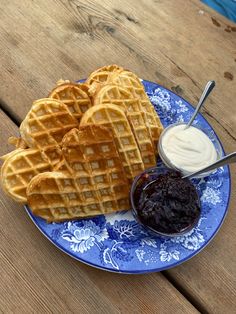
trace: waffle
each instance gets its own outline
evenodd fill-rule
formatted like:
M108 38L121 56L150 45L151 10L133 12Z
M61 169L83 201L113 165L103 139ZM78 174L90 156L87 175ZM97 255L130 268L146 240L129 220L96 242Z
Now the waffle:
M130 92L135 99L138 98L140 101L140 106L139 111L145 113L144 116L145 122L148 127L150 135L151 135L154 147L157 147L157 143L161 133L163 129L163 127L157 114L149 99L139 78L132 72L124 69L115 65L111 65L113 66L104 67L92 73L89 77L87 81L88 85L91 85L89 91L90 94L94 101L96 97L96 93L101 89L103 85L109 84L114 85L114 84L122 87ZM154 150L157 151L157 149Z
M145 168L149 168L156 165L156 161L155 154L156 148L154 148L150 132L149 131L149 126L146 122L146 114L141 111L141 105L139 99L135 99L131 93L127 90L118 85L106 85L101 88L94 98L94 105L100 104L111 103L120 106L126 110L126 114L129 121L138 144L142 159Z
M72 115L66 105L64 105L61 101L48 98L40 99L34 102L31 108L26 117L21 124L20 129L21 136L28 146L33 148L37 148L44 151L50 148L55 147L60 145L63 137L68 131L75 127L78 127L78 122Z
M110 81L111 76L116 72L118 73L124 70L123 69L123 68L114 64L112 65L110 65L102 67L91 73L86 81L86 82L88 85L92 85L94 83L99 83L104 84Z
M111 82L115 83L124 87L125 87L130 90L132 94L135 94L135 91L139 96L139 91L140 89L144 90L144 88L138 76L132 72L127 70L124 70L120 72L116 72L113 76ZM133 89L135 88L139 89L136 91Z
M92 106L90 98L88 95L88 88L89 87L84 84L74 84L66 81L56 87L50 92L49 97L54 99L61 100L68 108L74 117L80 122L82 116L85 111Z
M144 112L147 125L149 126L150 133L152 137L153 142L156 147L161 133L163 129L163 127L157 114L146 93L142 84L137 76L133 73L129 71L123 71L114 75L113 75L111 79L111 83L121 86L126 89L130 91L134 98L138 98L140 101L140 111Z
M81 126L89 124L98 124L110 128L110 129L114 136L121 160L123 164L126 174L129 180L132 181L134 177L144 170L144 166L137 143L134 136L124 110L120 109L117 105L111 104L102 104L91 107L84 115L81 120Z
M15 150L1 157L3 164L1 171L1 180L4 191L18 202L28 203L33 213L49 221L59 221L108 213L115 211L129 208L129 187L135 176L139 174L145 169L156 165L155 153L162 126L156 113L145 92L143 85L135 74L116 65L109 65L92 72L85 83L76 84L66 80L60 80L55 88L50 92L49 97L35 101L20 127L20 138L11 137L8 142L15 146Z
M61 156L60 151L54 150L52 151L48 150L46 155L37 149L29 148L27 149L17 149L5 156L4 162L1 169L1 176L2 186L5 192L15 200L18 202L27 203L26 194L26 189L31 179L37 174L45 171L49 171L53 170L53 166L58 162Z
M120 86L112 84L107 84L100 88L94 96L93 101L95 106L104 103L113 103L117 105L122 106L126 111L128 102L133 100L134 98L132 94L126 89Z
M73 170L67 173L59 172L50 172L39 174L32 179L27 189L27 197L30 208L34 214L44 218L48 221L61 221L74 218L91 216L108 213L118 210L129 208L129 189L128 184L122 164L111 133L108 129L97 125L87 125L70 131L63 139L63 154L68 168Z

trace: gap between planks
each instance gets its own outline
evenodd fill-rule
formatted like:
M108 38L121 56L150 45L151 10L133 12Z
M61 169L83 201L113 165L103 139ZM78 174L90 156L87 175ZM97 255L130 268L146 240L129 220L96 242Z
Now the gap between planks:
M15 124L16 124L18 128L19 127L21 122L19 118L17 118L17 117L10 109L9 111L9 107L1 100L0 101L0 110L2 110L5 115Z
M185 298L189 303L199 311L199 313L205 314L209 314L209 312L204 306L204 305L197 301L191 294L191 292L187 291L175 278L166 271L162 271L163 276L167 279L169 283L179 291Z

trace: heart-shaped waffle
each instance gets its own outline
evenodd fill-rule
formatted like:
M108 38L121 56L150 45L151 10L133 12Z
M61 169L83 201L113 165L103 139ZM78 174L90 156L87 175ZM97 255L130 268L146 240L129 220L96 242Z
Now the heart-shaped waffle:
M78 127L78 122L73 116L70 112L67 106L60 101L55 99L47 98L43 98L45 99L40 99L34 102L31 108L26 117L21 124L20 129L21 136L26 143L31 147L37 148L41 150L46 150L53 147L60 145L63 137L68 131L75 127Z
M90 85L95 84L93 83L105 84L110 81L112 75L117 72L118 73L124 70L123 69L123 68L115 64L110 65L106 66L105 66L98 69L90 74L86 81L87 84Z
M134 178L134 177L144 170L144 166L138 146L132 130L124 110L113 104L102 104L91 107L84 115L81 120L81 126L89 124L97 124L102 125L109 128L113 135L114 136L119 153L122 162L128 178L131 182Z
M120 86L129 91L135 99L139 99L140 103L140 111L145 113L146 125L147 123L150 131L154 147L156 148L158 140L163 129L163 127L158 116L147 95L146 94L144 87L139 78L132 72L124 69L116 65L112 65L99 69L91 74L88 79L87 83L90 87L89 92L94 101L97 93L102 86L107 84Z
M156 160L155 156L156 148L154 148L148 121L146 112L142 112L142 107L139 99L133 97L133 95L126 89L118 85L105 85L97 93L94 98L94 105L100 104L111 103L120 106L126 110L126 114L131 126L140 150L140 151L145 168L149 168L156 165Z
M27 188L27 195L28 203L33 213L44 218L48 221L60 221L80 217L90 216L112 212L116 210L129 209L129 186L112 134L108 129L98 125L87 125L70 131L63 139L63 154L68 171L62 172L46 172L38 175L33 178Z
M44 152L39 151L41 150L30 148L25 149L17 149L6 155L1 158L5 161L4 162L1 168L1 178L2 186L5 192L15 200L18 202L27 203L26 194L26 189L30 181L33 177L39 173L46 171L51 171L55 165L61 158L61 151L55 148L51 148Z
M64 82L64 83L59 85L52 90L49 95L50 98L61 100L69 109L73 116L80 122L80 120L84 112L89 109L92 105L90 98L88 94L88 88L89 87L84 84L77 84L68 82Z
M140 106L141 104L140 110L146 114L147 123L148 123L154 144L156 148L158 140L163 129L163 127L157 114L146 93L144 87L137 76L133 73L129 71L123 71L115 74L111 77L109 84L115 84L121 86L126 89L132 94L134 98L138 98L140 101Z

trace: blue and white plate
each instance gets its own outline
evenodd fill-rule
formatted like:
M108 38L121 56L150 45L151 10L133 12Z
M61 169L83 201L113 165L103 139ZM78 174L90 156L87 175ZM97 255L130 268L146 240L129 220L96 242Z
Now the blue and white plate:
M29 215L35 224L44 235L55 245L60 249L74 258L80 261L95 267L109 271L124 273L143 273L161 271L178 265L191 258L204 248L215 235L219 229L226 215L230 196L230 175L229 168L226 166L220 168L205 179L199 179L195 180L196 185L200 195L202 210L201 218L197 226L191 231L183 236L172 238L162 238L149 233L138 224L135 221L130 211L117 212L113 214L96 216L97 217L60 223L53 223L49 224L44 220L33 215L28 207L25 207ZM160 117L164 127L172 123L186 121L188 121L194 110L192 106L183 99L172 92L157 84L147 81L143 81L147 93L151 101ZM206 120L199 114L196 121L211 138L216 136L212 128Z

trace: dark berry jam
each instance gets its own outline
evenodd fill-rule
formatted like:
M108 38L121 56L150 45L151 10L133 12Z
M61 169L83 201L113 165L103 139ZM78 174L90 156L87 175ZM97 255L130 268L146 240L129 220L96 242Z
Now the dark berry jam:
M157 175L145 174L141 179L134 193L134 203L140 222L149 227L150 227L158 232L166 234L172 234L184 232L186 229L190 229L197 221L200 215L200 208L198 195L194 186L190 180L181 178L181 173L173 170L168 170L166 173Z

